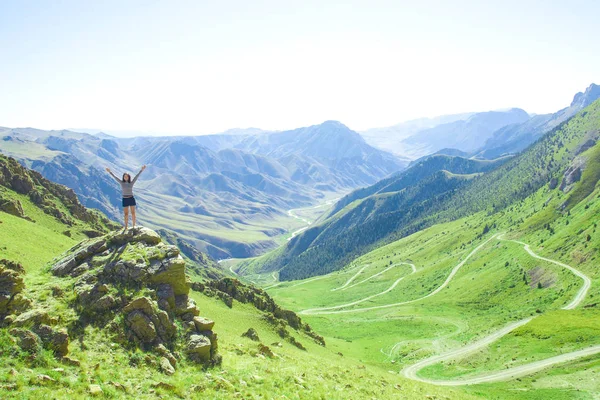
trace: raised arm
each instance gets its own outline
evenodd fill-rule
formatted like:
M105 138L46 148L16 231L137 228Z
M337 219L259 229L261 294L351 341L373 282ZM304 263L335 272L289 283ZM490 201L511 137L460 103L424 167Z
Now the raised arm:
M146 169L146 165L144 165L141 169L135 176L132 181L132 184L134 184L137 180L141 173Z
M115 175L113 173L110 169L111 168L106 168L106 171L119 183L121 183L121 179L120 179Z

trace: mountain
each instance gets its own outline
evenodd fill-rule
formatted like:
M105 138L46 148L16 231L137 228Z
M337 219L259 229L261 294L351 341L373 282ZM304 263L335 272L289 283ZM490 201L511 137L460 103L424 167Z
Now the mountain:
M0 151L12 156L51 179L71 187L85 205L99 209L118 221L121 217L119 188L104 171L107 166L116 172L127 171L135 174L135 168L145 164L150 166L136 186L136 194L140 200L139 220L151 228L170 230L214 258L245 257L254 256L277 246L275 238L295 226L287 214L288 209L311 205L327 197L338 196L358 187L371 184L403 168L407 162L370 146L356 133L338 122L329 121L322 124L285 132L267 132L254 129L234 131L219 135L191 137L151 137L121 138L67 131L43 131L30 128L0 128Z
M464 216L483 211L496 213L527 197L544 185L567 188L580 179L583 169L588 168L588 184L572 191L563 202L562 209L567 210L575 203L589 194L598 180L595 157L600 126L600 101L596 101L567 122L559 126L518 156L495 161L494 168L482 174L473 169L463 168L458 174L442 169L447 161L441 156L428 158L421 163L413 166L394 180L385 180L369 188L360 190L343 199L333 215L295 237L281 250L270 257L255 262L264 270L279 270L280 279L287 280L319 275L338 269L356 257L371 249L418 231L435 223L450 221ZM419 173L420 166L438 164L431 172ZM475 160L458 160L457 165L467 166Z
M422 130L402 140L402 144L406 146L406 155L416 158L439 151L444 148L451 148L466 152L472 152L478 149L496 131L505 126L523 122L531 118L523 109L514 108L506 111L493 111L476 113L465 119L439 125L432 128Z
M494 133L476 153L477 157L492 159L501 155L520 152L544 134L570 118L578 112L591 104L600 97L600 86L592 83L584 92L580 92L575 95L569 107L564 108L553 114L549 114L537 115L522 123L505 126Z
M423 130L433 128L439 125L445 124L467 119L475 113L458 114L448 115L431 118L422 118L408 121L388 127L374 128L359 132L365 141L374 147L389 151L395 154L402 156L406 154L406 147L402 144L402 140Z

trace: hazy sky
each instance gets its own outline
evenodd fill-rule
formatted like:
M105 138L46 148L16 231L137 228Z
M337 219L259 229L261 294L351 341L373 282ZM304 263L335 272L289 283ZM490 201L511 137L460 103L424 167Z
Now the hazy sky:
M584 90L592 81L600 84L600 45L598 41L599 0L542 1L407 1L247 0L229 1L132 1L16 1L0 0L0 126L57 129L72 127L140 131L167 134L202 134L238 127L285 129L314 124L334 118L357 130L393 124L417 117L514 107L537 113L553 112L569 104L575 92Z

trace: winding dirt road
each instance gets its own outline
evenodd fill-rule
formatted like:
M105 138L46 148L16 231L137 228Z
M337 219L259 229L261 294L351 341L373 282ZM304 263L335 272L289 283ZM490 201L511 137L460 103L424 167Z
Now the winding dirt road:
M288 241L292 240L296 236L303 231L309 228L312 223L313 222L305 218L299 216L295 214L296 211L307 210L317 209L334 203L341 198L336 198L327 201L321 204L311 207L295 209L291 209L287 211L288 215L305 223L305 226L293 232L291 236L286 240Z
M474 377L449 380L438 380L419 377L418 372L424 368L444 361L467 355L491 344L518 328L530 322L534 317L530 317L512 323L466 346L438 355L427 358L405 368L402 373L407 379L443 386L453 386L468 385L501 381L531 374L551 366L600 353L600 345L567 353L519 366L487 373ZM351 307L387 293L394 289L404 277L399 278L387 289L381 292L356 301L335 306L309 309L298 312L307 315L350 313L395 307L416 302L431 297L443 290L470 258L493 239L512 242L522 245L524 249L530 256L559 266L568 270L583 281L583 285L570 302L560 309L570 310L579 306L586 296L591 286L591 279L578 270L564 263L537 255L526 243L504 238L504 233L492 235L473 250L458 264L454 267L446 279L440 286L430 293L417 299L378 306L366 307L347 310L339 310L342 308ZM353 280L360 275L367 266L365 266L353 276L342 286L334 290L344 290L362 283L390 269L385 270L350 286ZM412 266L414 274L416 268L411 264L407 264ZM398 343L391 348L397 347Z

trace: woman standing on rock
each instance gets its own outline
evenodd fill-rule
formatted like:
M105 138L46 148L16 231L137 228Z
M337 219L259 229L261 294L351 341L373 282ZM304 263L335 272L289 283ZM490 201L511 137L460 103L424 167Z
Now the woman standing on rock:
M121 179L114 175L110 168L106 168L106 171L121 185L122 193L122 204L124 211L124 228L127 229L128 225L129 214L131 210L133 228L135 228L136 222L136 201L133 195L133 186L142 172L147 168L145 164L138 173L132 180L131 177L128 173L124 173Z

